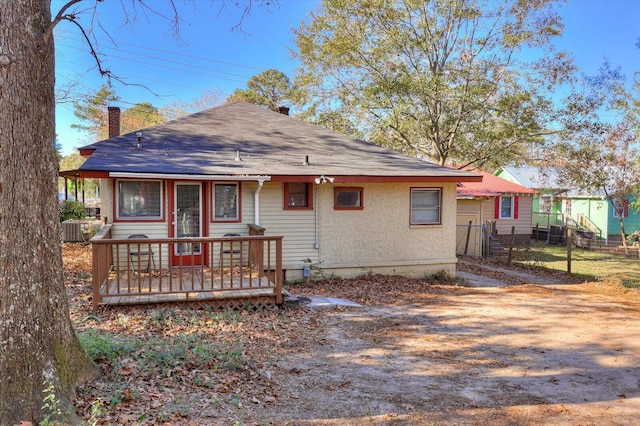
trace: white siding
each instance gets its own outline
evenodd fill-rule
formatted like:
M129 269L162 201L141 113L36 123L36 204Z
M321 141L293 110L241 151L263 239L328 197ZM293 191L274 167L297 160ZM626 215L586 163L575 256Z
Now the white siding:
M305 260L309 259L316 264L318 260L318 250L314 249L315 238L315 210L284 210L284 191L282 183L274 183L266 182L260 194L260 226L265 227L265 235L276 236L283 236L283 268L288 270L294 269L302 270ZM291 278L292 274L288 271L287 278Z
M240 196L241 200L241 222L212 222L211 217L207 218L209 229L209 236L214 237L221 237L229 233L235 233L244 236L248 236L248 224L252 224L255 223L254 211L254 194L258 186L256 182L241 182L241 192ZM210 202L212 202L212 197L209 197ZM210 205L209 212L212 208Z

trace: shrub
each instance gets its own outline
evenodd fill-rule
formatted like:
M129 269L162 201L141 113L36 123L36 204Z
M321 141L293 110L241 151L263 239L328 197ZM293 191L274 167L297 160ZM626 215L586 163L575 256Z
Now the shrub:
M59 216L61 222L71 219L85 219L85 209L83 203L75 200L64 200L59 203Z

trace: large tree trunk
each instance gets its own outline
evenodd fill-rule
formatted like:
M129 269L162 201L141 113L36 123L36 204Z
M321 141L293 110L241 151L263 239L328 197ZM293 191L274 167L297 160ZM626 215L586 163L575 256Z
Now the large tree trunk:
M95 375L97 368L82 349L70 323L68 301L62 273L61 237L57 205L57 163L55 154L54 105L54 48L52 38L45 40L44 33L51 21L49 0L0 0L0 303L0 425L12 425L23 420L38 423L47 413L42 411L45 383L55 386L55 396L65 410L74 397L76 383Z

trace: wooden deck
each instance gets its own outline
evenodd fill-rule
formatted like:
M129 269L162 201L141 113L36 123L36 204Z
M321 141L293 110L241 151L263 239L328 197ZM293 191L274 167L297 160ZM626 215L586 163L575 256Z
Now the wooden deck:
M210 272L205 268L194 268L194 274L183 274L182 278L179 271L161 275L156 272L146 273L139 273L125 271L119 272L113 271L109 274L108 281L100 289L103 304L111 305L151 304L177 302L193 302L222 301L226 299L240 299L244 301L250 301L257 298L275 297L275 283L271 282L266 276L259 277L255 276L251 277L228 274L222 275L217 271Z
M192 303L214 307L245 307L249 305L275 306L283 303L282 276L282 237L270 237L255 235L226 238L191 238L131 239L121 240L111 239L111 224L107 226L91 240L93 247L93 305L129 305L171 303ZM178 246L187 249L191 254L172 262L169 254ZM202 258L203 265L195 265L194 258L199 251L206 253Z

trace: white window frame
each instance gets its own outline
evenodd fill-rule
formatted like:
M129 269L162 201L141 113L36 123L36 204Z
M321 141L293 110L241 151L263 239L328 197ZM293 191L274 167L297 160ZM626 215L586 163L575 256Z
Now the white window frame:
M551 195L541 195L539 201L539 213L544 214L549 214L551 211L552 207L553 199Z
M164 203L163 182L158 180L142 179L131 180L127 179L119 179L115 181L116 192L116 218L120 220L150 221L157 221L163 219ZM159 185L159 200L158 215L146 215L142 216L128 215L122 215L121 195L120 191L121 191L120 185L128 183L139 183L144 182L155 183Z
M515 196L511 195L509 196L500 196L499 215L499 219L513 219L514 217L514 207ZM506 198L510 198L509 212L508 216L503 215L503 203Z
M440 225L442 222L442 188L411 188L410 199L410 225ZM428 205L422 206L414 205L414 196L419 192L437 193L437 205L429 206ZM414 219L414 212L425 211L430 211L435 209L437 217L436 221L420 221Z

